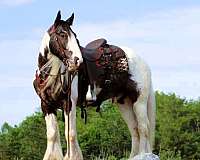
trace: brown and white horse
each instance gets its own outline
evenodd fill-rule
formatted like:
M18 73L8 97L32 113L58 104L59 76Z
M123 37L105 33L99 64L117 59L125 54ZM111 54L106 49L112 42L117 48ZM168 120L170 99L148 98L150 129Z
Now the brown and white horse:
M59 10L55 22L45 34L42 40L42 45L41 43L38 65L40 72L36 74L36 78L34 82L34 86L38 95L40 96L41 100L42 110L45 116L47 132L47 148L44 156L44 160L49 160L53 159L60 160L62 159L67 160L82 160L83 158L82 153L77 140L76 121L76 107L78 100L78 76L77 71L84 60L79 43L74 32L72 31L71 26L75 15L73 15L65 21L61 19L61 15ZM150 70L147 64L137 55L130 49L126 48L122 48L126 55L128 63L128 70L129 80L137 85L135 87L139 94L135 97L136 101L134 101L130 96L126 95L124 98L123 103L118 103L119 109L123 118L127 124L132 138L132 147L130 157L131 158L138 154L145 153L151 153L153 147L155 123L155 99L153 90ZM56 116L56 109L60 108L64 110L65 124L65 135L68 146L66 155L63 157L60 141L59 131ZM102 89L98 84L94 84L91 98L98 97L98 95ZM125 86L123 88L131 89ZM111 98L117 98L116 96Z

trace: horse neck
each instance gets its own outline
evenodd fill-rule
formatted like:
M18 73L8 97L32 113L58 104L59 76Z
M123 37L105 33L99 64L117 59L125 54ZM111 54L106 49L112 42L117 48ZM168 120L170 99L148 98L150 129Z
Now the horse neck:
M67 48L71 51L73 52L73 56L71 57L75 58L73 57L78 57L79 59L79 61L80 65L83 61L82 53L80 47L78 39L76 38L73 32L71 32L71 35L67 44L66 48Z

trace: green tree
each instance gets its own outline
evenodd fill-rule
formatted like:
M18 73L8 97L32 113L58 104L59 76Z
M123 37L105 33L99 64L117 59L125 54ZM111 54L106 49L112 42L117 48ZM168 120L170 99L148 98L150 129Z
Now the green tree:
M105 103L103 108L102 111L101 116L97 113L96 113L95 109L90 109L88 112L88 123L85 125L83 121L80 118L80 112L78 112L78 136L84 157L89 158L94 156L98 156L113 155L119 158L121 158L128 155L129 150L131 147L131 140L130 135L128 129L121 116L117 108L117 106L115 106L109 103Z
M156 143L154 152L160 154L161 160L199 160L200 158L200 100L192 100L188 101L179 97L174 94L166 94L157 92L156 95L157 108L156 129ZM77 119L78 137L81 148L84 155L85 159L96 159L95 157L101 158L103 157L109 159L118 159L129 156L131 145L131 141L129 132L116 106L110 103L105 103L105 104L102 110L102 116L95 112L94 108L88 110L88 123L85 125L83 120L80 117L80 109L77 110ZM6 160L10 159L15 160L19 159L32 160L42 159L46 149L46 130L44 117L41 112L36 112L36 113L28 117L21 123L17 126L13 127L6 123L1 127L0 136L0 159ZM58 117L61 136L61 141L64 153L66 150L66 144L64 136L64 124L62 121L62 113L58 110Z
M200 134L199 130L200 122L200 101L187 101L178 97L174 94L169 94L167 95L163 93L157 93L156 97L157 107L157 114L156 137L156 152L170 151L169 153L173 152L175 156L176 155L180 154L183 159L200 159Z

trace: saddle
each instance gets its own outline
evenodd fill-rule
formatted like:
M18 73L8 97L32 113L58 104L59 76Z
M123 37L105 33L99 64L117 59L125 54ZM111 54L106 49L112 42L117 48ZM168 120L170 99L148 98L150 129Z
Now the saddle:
M80 96L85 95L86 95L87 91L87 87L85 90L83 88L89 85L93 86L98 85L98 87L102 88L102 89L98 95L96 101L92 104L89 105L96 106L97 106L97 110L98 112L100 108L100 104L105 100L114 97L119 96L118 94L120 93L121 98L118 100L123 101L124 97L126 97L124 89L126 88L129 76L128 71L129 67L128 66L128 61L125 52L119 47L112 45L108 44L106 40L104 39L98 39L93 41L86 45L86 47L81 47L82 55L82 56L84 60L85 75L81 76L79 74L79 90L80 92L80 87L84 87L81 89L85 91L85 93L79 94ZM79 102L83 102L85 97L80 97L82 98ZM86 76L86 78L83 77ZM81 73L84 71L80 72Z
M85 61L88 73L90 84L93 84L94 82L101 81L100 85L101 84L104 85L104 80L108 80L110 79L109 76L107 77L109 71L114 70L120 71L119 63L121 58L126 58L125 52L120 48L116 46L108 44L106 39L101 38L93 41L87 44L85 48L83 47L81 47L82 55Z
M99 59L103 53L103 48L106 46L107 42L106 40L102 38L103 39L98 39L91 42L87 44L85 48L82 47L81 49L83 54L83 58L84 58L89 61L95 61Z
M106 45L107 43L106 39L100 38L102 39L98 39L91 42L86 45L86 48L89 49L97 49Z

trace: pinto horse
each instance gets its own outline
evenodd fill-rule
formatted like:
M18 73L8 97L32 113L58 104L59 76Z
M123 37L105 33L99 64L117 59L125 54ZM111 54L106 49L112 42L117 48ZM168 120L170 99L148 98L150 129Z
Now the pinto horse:
M81 47L77 38L71 27L74 18L74 14L66 20L61 20L61 14L59 10L54 23L45 34L42 40L38 61L39 73L36 73L36 78L34 81L34 86L37 93L41 99L41 106L45 117L47 132L47 148L44 156L44 160L49 160L53 159L60 160L82 160L83 158L82 153L77 140L76 121L76 107L78 103L88 102L88 99L93 100L93 104L100 105L102 101L111 98L118 104L119 110L130 131L132 140L132 147L130 157L131 160L135 155L143 153L151 153L152 151L154 141L155 119L155 99L153 90L150 70L147 64L137 55L130 49L115 47L107 45L105 41L99 41L91 50L91 45L87 48ZM114 57L116 61L109 59L116 66L111 69L115 69L109 77L105 78L105 72L103 72L104 78L101 82L93 78L88 74L90 69L88 63L88 52L90 57L96 63L99 58L95 57L99 48L103 47L103 51L108 50L114 54L113 50L117 50ZM67 143L67 152L64 159L61 147L58 124L56 118L56 110L60 108L64 111L65 125L65 135ZM103 61L103 64L107 64L108 61ZM111 54L105 57L113 57ZM106 92L110 93L105 96ZM116 77L113 79L110 77Z

